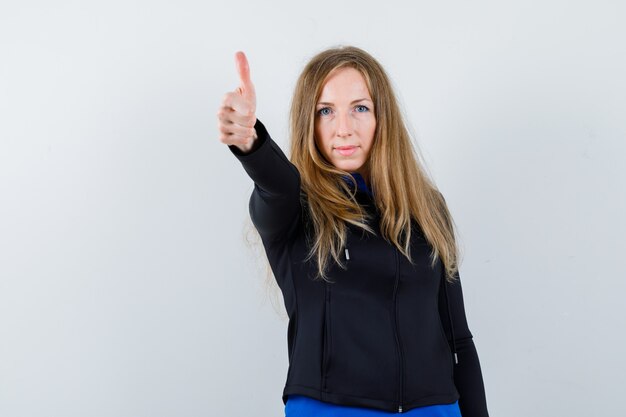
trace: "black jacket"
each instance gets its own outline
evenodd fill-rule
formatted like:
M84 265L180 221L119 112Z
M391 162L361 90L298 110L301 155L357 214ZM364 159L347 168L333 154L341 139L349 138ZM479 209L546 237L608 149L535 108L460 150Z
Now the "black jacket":
M444 268L440 259L433 270L429 264L430 247L416 222L412 231L411 252L415 265L381 237L378 226L380 217L371 197L361 190L357 190L356 199L373 217L370 224L378 234L374 236L350 224L344 255L347 268L343 269L333 262L327 273L334 283L314 279L317 265L310 261L304 262L312 228L307 216L306 197L301 191L299 172L269 135L258 119L255 127L258 138L252 151L244 155L234 144L228 146L255 184L249 202L250 217L259 233L275 277L282 293L289 320L287 335L289 366L282 398L285 405L289 394L299 394L335 404L375 408L392 412L403 412L419 406L452 403L458 399L463 417L487 417L488 413L479 359L466 319L460 280L451 285L443 279Z

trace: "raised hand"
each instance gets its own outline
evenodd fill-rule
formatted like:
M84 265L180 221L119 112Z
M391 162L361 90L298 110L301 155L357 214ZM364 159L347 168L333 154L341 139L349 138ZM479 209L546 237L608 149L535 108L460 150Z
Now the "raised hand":
M224 144L237 146L242 152L247 153L252 149L257 136L254 127L256 120L256 96L254 86L250 78L250 71L248 62L244 53L240 51L235 54L236 67L239 77L240 83L236 90L226 93L223 97L222 103L217 113L218 123L218 129L220 133L219 139Z

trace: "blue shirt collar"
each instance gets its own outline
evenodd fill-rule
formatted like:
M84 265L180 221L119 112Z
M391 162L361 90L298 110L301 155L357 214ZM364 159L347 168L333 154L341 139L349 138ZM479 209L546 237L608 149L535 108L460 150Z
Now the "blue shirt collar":
M371 189L369 189L363 177L357 172L351 172L350 175L356 180L357 186L357 190L368 194L373 197L373 193ZM345 175L340 176L350 185L352 185L352 182L350 180L349 176Z

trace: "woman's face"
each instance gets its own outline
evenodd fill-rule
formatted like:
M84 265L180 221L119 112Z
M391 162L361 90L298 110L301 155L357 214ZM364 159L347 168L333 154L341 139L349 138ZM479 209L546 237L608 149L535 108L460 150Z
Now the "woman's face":
M350 67L345 67L334 71L329 76L324 85L316 107L315 126L315 141L318 148L328 161L332 163L335 167L350 172L357 172L362 175L365 180L369 183L369 168L368 157L374 138L376 123L372 99L370 95L364 78L358 70Z

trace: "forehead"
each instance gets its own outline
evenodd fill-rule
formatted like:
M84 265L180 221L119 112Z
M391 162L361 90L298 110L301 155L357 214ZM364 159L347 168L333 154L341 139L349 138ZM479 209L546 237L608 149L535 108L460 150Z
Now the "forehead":
M349 101L356 98L371 98L368 89L366 82L361 72L351 67L343 67L335 70L329 74L323 85L319 101L328 101L345 99Z

